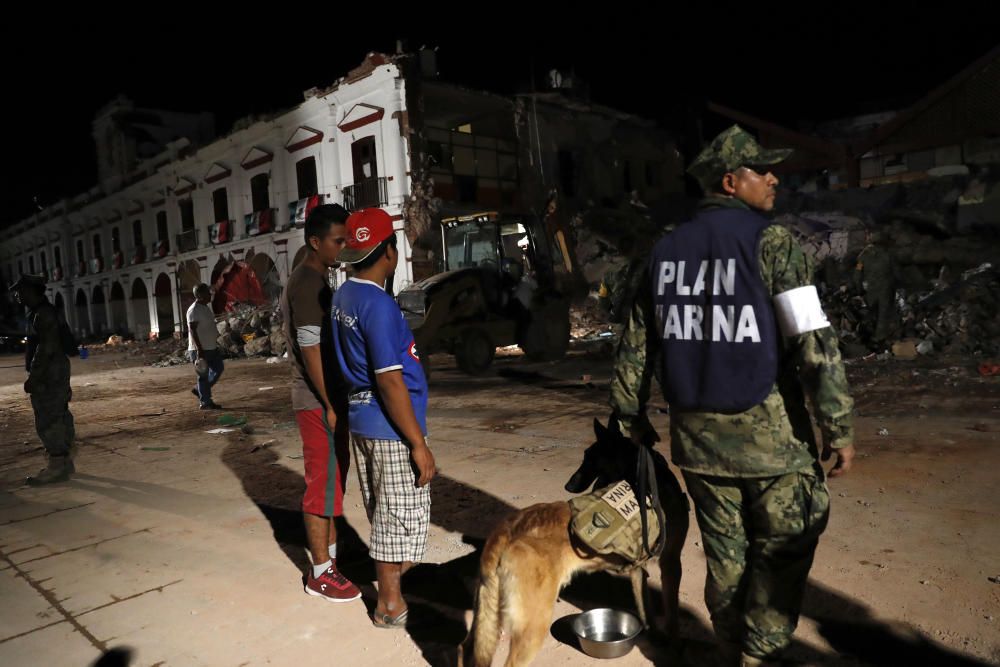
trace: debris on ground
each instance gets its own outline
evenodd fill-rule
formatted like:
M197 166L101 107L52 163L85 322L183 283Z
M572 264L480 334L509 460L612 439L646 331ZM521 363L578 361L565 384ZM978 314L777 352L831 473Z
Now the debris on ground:
M251 448L250 452L253 453L261 449L266 448L275 443L276 442L275 438L267 441L260 443L256 445Z
M185 345L184 347L161 357L159 361L153 363L151 366L161 368L187 364L191 363L187 355L187 349Z
M575 305L571 307L569 315L570 323L570 334L573 340L582 341L608 340L616 338L620 334L624 327L620 324L613 323L608 320L608 316L596 298L588 298L585 303Z
M898 359L909 360L915 359L919 356L917 348L920 341L912 339L907 339L893 343L892 348L892 353L894 357Z

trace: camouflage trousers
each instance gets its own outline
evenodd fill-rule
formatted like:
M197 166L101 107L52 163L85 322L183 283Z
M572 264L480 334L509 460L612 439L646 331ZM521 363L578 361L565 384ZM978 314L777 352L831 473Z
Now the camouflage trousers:
M43 390L38 390L31 394L31 402L34 414L36 431L49 456L69 456L75 436L74 420L69 408L69 384L68 379L64 386L50 387Z
M797 625L805 587L819 537L826 527L829 514L829 497L822 471L817 465L815 469L766 478L723 478L684 472L688 493L693 500L707 560L706 602L719 642L741 646L744 653L761 658L771 657L787 646Z
M874 327L872 332L873 340L877 342L883 342L889 339L898 325L894 289L881 289L868 291L865 296L866 304L869 310L869 318Z

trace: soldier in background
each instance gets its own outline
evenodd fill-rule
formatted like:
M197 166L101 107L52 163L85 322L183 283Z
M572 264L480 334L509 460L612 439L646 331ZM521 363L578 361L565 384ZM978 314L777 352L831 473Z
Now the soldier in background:
M18 302L26 306L28 325L28 344L26 352L26 369L29 375L24 384L24 391L30 395L37 433L45 448L48 464L39 473L27 479L28 485L37 486L66 481L75 470L72 458L72 448L75 436L74 420L68 406L71 398L70 379L70 364L66 348L66 341L56 309L45 296L45 280L40 276L24 275L9 288Z
M872 342L880 345L886 343L898 326L898 317L895 299L896 285L894 268L891 255L885 245L884 232L867 228L866 233L866 245L858 256L852 281L856 290L863 292L868 311L868 320Z

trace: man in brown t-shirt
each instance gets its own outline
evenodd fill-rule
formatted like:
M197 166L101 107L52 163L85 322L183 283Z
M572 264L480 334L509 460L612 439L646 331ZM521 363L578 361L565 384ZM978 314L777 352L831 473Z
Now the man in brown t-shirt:
M349 438L346 391L332 347L330 312L332 291L327 279L329 267L336 266L337 257L345 242L347 212L341 205L320 205L310 213L305 225L306 255L302 262L294 269L282 294L281 308L285 316L285 331L292 355L292 403L303 444L306 490L302 505L309 549L314 567L306 576L305 593L334 602L357 600L361 594L358 588L341 574L336 565L336 530L334 518L342 515L342 502L349 461Z

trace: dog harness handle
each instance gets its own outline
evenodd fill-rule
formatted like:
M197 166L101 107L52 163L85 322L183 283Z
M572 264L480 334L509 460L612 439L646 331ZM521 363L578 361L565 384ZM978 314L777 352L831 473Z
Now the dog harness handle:
M635 478L637 482L637 500L639 505L643 548L649 559L660 556L665 544L665 516L660 502L654 464L652 458L651 445L643 444L638 446L637 467ZM649 542L647 515L647 498L652 499L652 507L660 526L660 531L651 549Z

